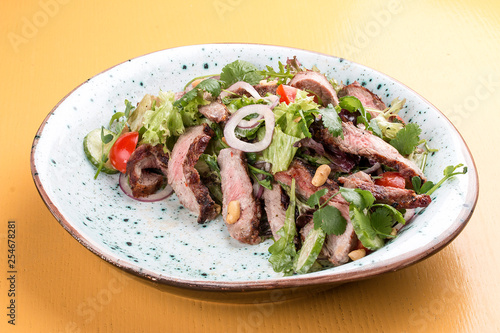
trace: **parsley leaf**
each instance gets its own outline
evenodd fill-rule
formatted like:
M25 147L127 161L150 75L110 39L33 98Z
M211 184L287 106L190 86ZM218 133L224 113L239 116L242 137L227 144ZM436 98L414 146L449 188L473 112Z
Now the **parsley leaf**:
M328 202L335 196L340 192L333 193L333 195L322 203L320 201L321 197L325 196L329 189L324 188L317 191L309 197L307 203L310 207L314 207L318 206L318 208L313 214L314 229L318 229L320 228L327 234L332 234L339 235L345 232L347 222L345 218L341 214L338 208L328 205Z
M372 213L370 217L372 226L374 230L377 234L385 237L389 237L394 238L391 234L392 230L393 219L389 211L385 208L379 208Z
M342 122L335 108L330 103L326 108L320 109L319 112L322 117L321 119L324 125L333 136L341 136L342 140L343 138Z
M316 229L321 228L327 234L331 234L340 235L344 233L346 228L346 220L341 214L338 208L333 206L327 205L315 211L313 215L314 228Z
M307 201L307 205L311 207L320 206L320 198L325 195L327 194L328 190L327 188L323 188L323 189L316 191L315 193L311 195Z
M419 135L421 134L421 129L417 124L413 123L408 123L404 128L397 132L396 137L390 141L390 144L397 149L400 154L405 156L411 154L419 143L420 141Z
M237 60L231 63L230 63L223 67L220 77L220 80L224 82L224 87L226 88L239 81L244 81L252 85L258 84L262 78L262 76L260 72L255 65L249 62L241 60Z
M407 223L406 222L404 218L402 213L393 207L389 205L385 204L375 204L371 207L381 207L378 209L382 208L388 211L388 213L392 215L392 216L396 221L397 222L403 225Z

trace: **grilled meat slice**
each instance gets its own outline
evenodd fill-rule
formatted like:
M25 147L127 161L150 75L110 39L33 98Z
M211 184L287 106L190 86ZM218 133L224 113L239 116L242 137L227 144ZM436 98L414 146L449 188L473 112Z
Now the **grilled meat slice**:
M334 106L338 105L338 100L337 95L333 87L324 75L320 73L313 71L306 71L304 72L300 72L295 75L290 82L289 85L298 88L302 90L310 91L316 95L321 99L323 105L326 106L331 103Z
M263 195L265 209L270 227L275 241L277 241L280 237L277 233L278 230L282 228L285 222L286 214L286 208L283 202L282 197L282 193L283 191L280 185L274 182L271 190L264 188Z
M351 96L358 98L364 107L373 108L373 109L382 110L386 109L386 105L380 98L380 97L373 93L371 91L359 84L356 80L355 82L344 87L338 92L338 97ZM375 118L378 114L369 112L373 115Z
M327 129L322 129L319 133L320 138L315 138L326 144L337 146L342 151L351 154L366 157L373 161L386 165L399 171L405 178L410 179L415 176L419 176L425 183L426 178L416 164L404 157L392 146L380 138L365 130L360 129L349 122L342 123L343 129L343 134L344 138L332 136Z
M209 104L199 107L198 111L210 120L217 123L224 122L227 120L230 114L226 106L222 103L215 101Z
M390 205L398 209L403 208L407 209L421 207L427 207L431 202L431 196L424 194L417 194L412 190L398 188L392 187L375 185L372 181L369 175L363 172L358 172L347 177L341 177L337 180L345 185L346 188L356 188L369 191L372 193L377 201Z
M210 196L208 190L201 182L200 177L194 166L205 149L214 133L207 123L189 129L179 137L172 151L171 157L168 164L168 181L177 195L181 204L194 213L198 215L198 223L202 223L206 221L214 219L220 212L220 206L215 203Z
M245 154L239 150L231 148L225 148L220 151L218 158L221 176L221 185L223 196L223 201L222 216L226 222L228 211L227 213L228 204L232 201L239 201L240 207L240 218L233 224L226 223L231 237L243 243L250 244L256 244L260 242L259 231L259 226L261 214L260 205L254 200L252 183L247 171Z
M349 261L348 253L357 245L357 237L354 231L349 215L349 203L340 195L336 195L328 204L336 207L347 221L346 229L344 233L340 235L327 235L322 251L329 261L336 265L340 265ZM325 201L338 191L338 185L330 179L323 185L319 187L314 186L311 182L314 175L315 169L298 159L294 159L287 171L278 172L274 176L277 181L291 187L292 178L296 181L296 191L298 195L305 199L307 199L319 189L328 188L328 193L320 199Z
M130 157L127 163L126 174L128 177L130 186L134 197L144 197L152 194L167 183L168 156L163 149L163 145L159 145L153 146L149 144L144 144L137 147Z
M272 82L260 83L257 85L253 86L259 94L260 96L264 97L268 93L275 95L276 95L276 91L278 86L276 82L277 81L270 81Z

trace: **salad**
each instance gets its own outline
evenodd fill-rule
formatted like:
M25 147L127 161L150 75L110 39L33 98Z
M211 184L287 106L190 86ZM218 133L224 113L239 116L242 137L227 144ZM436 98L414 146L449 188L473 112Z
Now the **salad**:
M427 207L432 201L430 195L450 177L467 172L467 167L461 164L444 168L442 179L434 185L424 174L427 157L434 151L421 136L419 124L405 122L398 114L407 101L396 98L387 106L381 98L357 82L344 84L327 77L316 68L305 69L294 56L276 69L269 66L261 70L248 61L237 60L224 66L220 74L194 78L180 92L160 91L157 96L147 94L135 105L125 100L125 111L114 113L107 125L89 132L83 142L85 155L96 168L95 175L119 173L120 188L131 198L141 201L159 201L175 193L182 205L198 216L198 223L219 223L215 220L220 214L231 237L245 244L257 244L270 237L275 241L269 248L269 262L275 271L285 275L302 274L357 260L382 247L387 241L396 237L400 228L410 220L417 208Z

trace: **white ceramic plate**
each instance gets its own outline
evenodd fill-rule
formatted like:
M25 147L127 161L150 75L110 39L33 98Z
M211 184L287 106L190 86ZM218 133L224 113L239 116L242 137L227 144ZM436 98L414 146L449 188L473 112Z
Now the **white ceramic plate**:
M259 290L311 285L337 284L367 277L408 266L436 252L450 242L464 227L472 214L477 198L478 187L476 169L468 148L455 128L435 107L404 85L385 75L364 66L331 56L285 47L244 44L213 44L182 47L157 52L127 61L93 77L68 94L50 113L43 122L34 140L31 159L33 178L42 198L61 225L84 246L105 260L136 275L164 284L206 290ZM406 226L397 238L378 251L358 261L315 273L285 278L273 271L267 260L271 239L254 246L243 245L230 238L222 220L218 219L202 225L196 224L196 218L180 205L175 195L163 202L145 203L131 200L118 189L118 176L101 174L97 180L92 179L95 172L83 153L82 140L88 132L106 123L114 112L123 110L125 98L136 104L146 93L157 94L160 89L178 91L193 77L220 72L224 65L237 59L247 60L262 68L267 64L277 68L276 64L296 55L305 67L310 68L314 65L327 75L347 84L356 80L381 97L387 105L394 97L407 98L407 104L400 114L407 121L418 123L422 129L422 135L438 152L429 157L426 172L429 179L435 181L441 179L443 167L464 163L469 167L469 174L455 177L432 195L433 203Z

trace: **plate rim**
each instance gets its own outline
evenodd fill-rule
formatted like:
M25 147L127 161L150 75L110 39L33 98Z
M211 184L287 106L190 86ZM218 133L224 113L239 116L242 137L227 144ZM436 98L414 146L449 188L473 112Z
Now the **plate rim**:
M256 43L210 43L208 44L197 44L180 46L158 50L134 57L119 63L99 72L77 86L64 96L51 110L42 122L35 135L32 145L30 157L30 169L34 183L44 203L55 218L67 232L88 250L107 262L127 272L155 283L202 291L253 291L303 287L317 285L331 285L350 282L374 277L386 273L396 271L415 264L435 254L451 243L463 230L471 218L477 203L479 194L479 179L476 165L470 149L460 133L450 120L436 107L421 95L398 80L377 70L347 59L348 62L360 67L373 71L397 83L420 98L442 116L443 120L447 122L455 132L461 144L461 153L466 157L467 173L469 188L464 200L468 207L463 207L452 225L443 232L444 237L430 242L423 249L419 248L397 257L383 261L384 265L377 265L370 267L365 267L351 271L320 275L305 274L292 277L283 277L260 280L228 281L187 280L159 274L123 260L111 253L103 253L75 229L54 204L45 190L38 174L35 159L37 145L45 126L49 119L62 103L77 90L94 78L116 67L135 59L161 52L192 47L197 48L232 45L242 47L249 46L273 47L300 51L335 59L345 59L337 56L310 50L286 46Z

